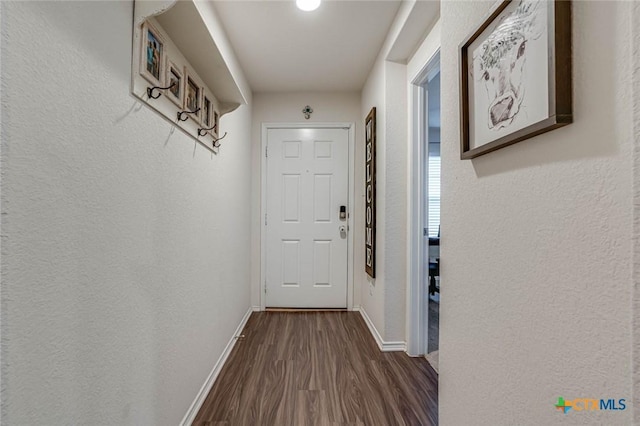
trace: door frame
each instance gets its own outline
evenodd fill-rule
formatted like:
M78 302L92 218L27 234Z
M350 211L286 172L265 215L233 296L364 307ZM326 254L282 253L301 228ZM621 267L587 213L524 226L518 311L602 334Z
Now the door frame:
M410 127L411 135L409 169L409 216L408 237L409 287L407 293L407 353L411 356L427 355L428 333L428 292L426 288L428 275L424 263L428 248L424 243L424 229L427 225L428 199L425 192L427 188L426 178L428 174L428 103L426 86L428 78L435 69L440 67L440 50L439 48L429 57L424 66L411 82L409 88L411 96Z
M354 166L355 154L355 123L351 122L309 123L300 122L296 123L262 123L261 138L261 184L260 247L261 252L260 257L260 308L263 312L266 308L266 231L265 220L267 209L267 134L269 129L348 129L348 180L347 185L348 195L347 242L348 246L347 255L347 310L353 310L354 288L354 225L354 218L355 202L354 198L355 182Z

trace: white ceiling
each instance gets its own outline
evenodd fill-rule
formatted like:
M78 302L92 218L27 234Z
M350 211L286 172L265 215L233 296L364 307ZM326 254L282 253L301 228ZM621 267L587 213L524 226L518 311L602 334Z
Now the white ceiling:
M324 0L316 11L304 12L297 9L294 0L284 1L263 0L259 1L224 1L214 0L214 4L241 66L253 90L257 92L296 91L358 91L362 88L400 5L400 0L354 1L338 0L330 1Z

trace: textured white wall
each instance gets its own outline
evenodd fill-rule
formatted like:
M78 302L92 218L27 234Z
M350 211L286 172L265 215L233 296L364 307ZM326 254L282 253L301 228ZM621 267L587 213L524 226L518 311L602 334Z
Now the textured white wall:
M383 128L386 133L384 165L385 169L385 184L384 215L386 224L384 229L385 247L385 324L384 338L388 341L405 341L407 266L407 198L408 194L407 181L408 165L407 161L408 149L408 109L407 76L406 65L386 61L385 66L385 124Z
M2 255L3 257L4 235L2 221L0 218L0 390L3 389L4 380L2 370L3 348L2 350L3 335L4 303L2 282L3 278ZM4 140L3 126L1 125L4 114L3 101L3 90L2 71L3 67L2 64L3 60L2 55L3 38L0 31L0 212L3 211L3 204L1 192L3 169L3 158L4 154L1 146ZM0 29L4 28L3 13L3 8L0 4ZM2 418L2 405L0 401L0 423ZM2 399L2 395L0 392L0 399Z
M377 183L376 264L376 277L374 281L364 273L360 279L362 306L385 342L405 342L406 285L407 219L407 157L408 153L407 112L407 65L386 61L387 55L411 12L412 2L403 2L390 29L386 40L371 70L362 92L362 113L365 117L372 107L376 107L377 131Z
M633 367L633 390L634 424L640 424L640 27L632 24L632 70L633 116L634 156L634 234L633 302L632 306L633 316L632 328L633 332L633 355L632 359ZM635 23L640 22L640 3L634 1L632 13L632 19Z
M377 204L376 213L376 251L375 280L370 277L362 270L360 276L356 275L356 286L361 288L361 305L384 340L388 340L385 335L386 324L385 319L385 278L386 274L385 253L385 238L386 220L385 216L386 174L385 162L386 150L386 131L385 78L384 60L379 56L374 65L362 92L362 106L361 117L366 117L372 107L376 107L376 200ZM364 161L364 146L356 146L357 156ZM365 227L363 221L361 226Z
M251 108L245 105L221 120L222 130L230 132L216 157L138 103L129 95L132 7L130 2L72 2L2 2L2 38L2 413L3 424L175 425L180 422L250 304L250 134Z
M355 158L355 205L351 213L354 217L354 274L357 278L360 269L364 270L363 243L364 224L360 219L364 214L363 192L364 188L364 172L362 151L357 149L364 141L363 124L364 120L360 115L360 93L340 92L330 93L307 92L303 93L292 92L290 93L256 93L253 98L252 147L252 211L251 215L252 231L252 287L251 298L253 306L260 306L260 275L261 249L260 242L261 218L261 161L263 153L261 151L262 123L286 123L351 122L355 123L355 144L357 152ZM309 120L305 120L302 110L306 105L310 105L314 111ZM360 299L359 285L354 290L354 305L358 307Z
M558 397L632 398L631 340L633 131L631 117L631 48L632 2L573 2L574 124L469 161L459 161L459 131L458 46L481 21L494 2L442 2L442 245L442 282L440 346L440 420L443 425L477 424L508 425L596 424L631 425L631 409L621 412L570 413L565 415L553 409Z

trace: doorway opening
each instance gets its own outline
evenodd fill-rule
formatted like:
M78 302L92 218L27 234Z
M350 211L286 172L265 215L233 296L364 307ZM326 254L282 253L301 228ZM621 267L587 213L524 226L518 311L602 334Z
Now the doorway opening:
M440 240L441 236L440 223L440 53L436 52L412 82L412 160L410 164L411 185L410 210L411 223L410 230L410 290L408 294L408 331L407 352L413 356L425 355L437 372L438 368L440 287Z
M439 317L440 295L440 176L441 172L440 161L440 69L439 65L428 75L425 88L427 104L425 109L427 117L425 119L427 138L423 141L425 145L426 179L425 185L427 202L425 206L425 221L427 226L423 228L426 235L425 241L427 254L424 259L428 273L428 305L427 356L431 363L437 365L437 354L439 347Z

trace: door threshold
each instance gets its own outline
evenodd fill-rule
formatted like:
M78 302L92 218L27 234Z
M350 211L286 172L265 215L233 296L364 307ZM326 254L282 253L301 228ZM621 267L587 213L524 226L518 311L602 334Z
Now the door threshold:
M344 308L265 308L265 312L348 312L348 309Z

